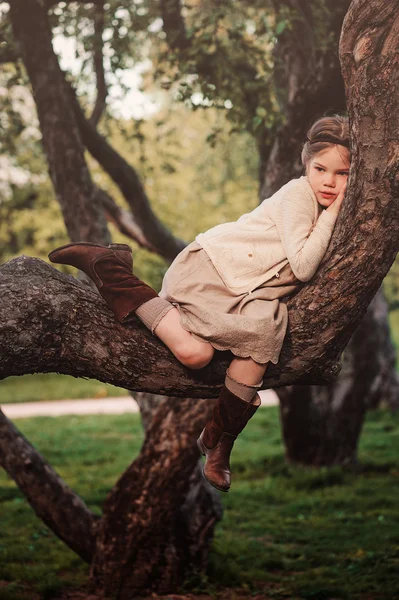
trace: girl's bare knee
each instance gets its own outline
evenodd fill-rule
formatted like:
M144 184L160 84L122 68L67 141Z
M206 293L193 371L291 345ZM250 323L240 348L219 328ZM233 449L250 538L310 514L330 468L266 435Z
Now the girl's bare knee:
M175 351L176 358L183 364L189 368L196 370L203 368L210 362L214 354L214 350L211 344L199 342L193 339L191 344L184 344Z

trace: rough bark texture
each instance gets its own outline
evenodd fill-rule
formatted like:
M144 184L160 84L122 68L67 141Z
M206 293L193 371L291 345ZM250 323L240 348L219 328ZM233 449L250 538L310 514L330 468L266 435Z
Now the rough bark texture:
M381 289L369 307L366 315L352 337L344 353L343 368L337 381L323 388L310 386L301 387L296 385L276 390L280 400L280 412L287 459L291 462L316 466L339 464L355 464L357 459L357 446L366 408L376 393L381 398L381 378L383 374L378 357L385 352L387 345L385 337L381 334L377 314L380 310L380 306L384 301ZM395 392L399 391L397 383Z
M189 562L191 557L187 556L185 547L181 545L175 520L180 515L174 511L187 494L189 478L198 459L198 452L195 441L211 411L212 403L202 400L195 403L187 399L178 401L174 398L168 398L163 402L150 426L140 455L122 476L106 500L103 517L99 526L99 536L91 573L96 585L106 594L115 593L115 582L119 583L118 598L125 599L131 598L142 589L150 589L155 585L159 593L174 589L181 580L181 567ZM211 517L207 524L201 524L201 530L196 532L198 541L202 538L207 539L213 528L215 516ZM185 427L181 430L180 417L184 417ZM194 546L191 551L196 555L197 550ZM155 462L159 468L155 471L153 467Z
M84 503L65 483L51 467L29 443L0 410L0 464L17 484L37 514L50 529L86 562L90 562L94 551L98 518L87 507Z
M350 342L351 352L345 354L347 362L352 356L360 356L366 342L368 349L367 362L373 365L372 372L368 372L369 390L362 389L363 396L361 401L348 398L336 401L344 389L355 394L359 392L359 377L363 372L362 365L357 362L360 371L358 376L346 362L336 383L328 388L313 386L310 390L303 386L293 386L286 390L280 389L278 393L282 401L281 416L288 457L294 462L316 464L320 461L327 465L329 456L332 462L351 461L356 451L357 440L364 414L364 406L378 405L382 400L395 409L398 401L398 377L395 365L395 353L389 335L388 316L382 293L378 293L374 301L372 312L367 315L368 330L361 329L367 333L364 339L358 335ZM266 180L263 187L264 195L269 195L292 177L300 175L301 167L298 160L306 129L312 119L327 112L341 112L344 108L344 84L340 74L339 58L337 52L321 53L315 51L311 5L301 0L286 0L282 3L274 2L277 15L282 6L290 8L293 18L293 27L280 36L276 45L275 60L277 68L275 74L277 88L285 92L278 95L282 110L288 109L286 124L278 131L270 156L266 151L263 155L269 159L266 169ZM346 0L335 3L327 1L325 5L329 19L329 33L338 42L344 14L350 2ZM352 431L342 427L348 410L352 410L351 419L356 425ZM353 345L357 343L361 345L357 350ZM331 445L331 451L327 451L327 444ZM352 440L345 438L352 434Z
M210 365L200 371L193 371L182 366L165 346L137 320L123 326L118 324L101 297L94 291L70 276L65 276L41 260L21 256L0 266L0 333L3 343L0 349L0 379L13 375L38 372L56 372L106 381L130 390L196 398L215 398L224 380L225 371L231 359L230 353L218 353ZM332 303L323 294L328 282L322 280L318 289L315 283L305 288L289 302L291 321L289 333L284 344L281 362L266 371L264 387L289 385L295 382L316 384L329 382L339 369L339 357L353 326L348 315L356 317L360 310L355 298L365 304L367 296L367 282L358 274L348 309L343 306L345 299ZM325 305L322 316L318 308L319 296ZM345 289L350 284L344 276L341 285ZM336 313L344 315L338 323L334 318ZM340 288L334 286L334 295L339 296ZM340 331L344 324L348 329Z
M150 247L167 260L172 261L185 246L185 242L174 237L168 229L157 218L152 209L142 184L136 172L127 162L109 143L86 118L76 98L74 91L69 86L65 86L67 96L70 98L83 142L90 153L118 186L127 202L136 222Z
M188 564L197 569L205 568L215 523L222 518L222 506L219 493L202 478L202 462L200 458L196 464L190 476L187 488L176 508L176 525L181 548L185 548L185 554L189 557ZM140 392L135 392L134 397L140 408L141 417L144 429L148 431L154 419L158 419L157 411L166 400L165 396ZM200 399L191 401L197 404L195 412L197 416L203 412L203 419L209 414L210 409L214 407L214 402ZM181 400L176 398L168 404L173 406ZM186 415L179 412L183 421L183 427L186 420ZM177 423L178 427L182 427L181 423Z

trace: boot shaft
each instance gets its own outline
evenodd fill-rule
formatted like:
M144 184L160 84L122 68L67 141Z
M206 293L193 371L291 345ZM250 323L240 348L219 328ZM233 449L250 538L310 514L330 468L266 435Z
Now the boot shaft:
M52 262L72 265L86 273L96 285L101 295L120 322L124 322L130 319L139 306L158 295L154 290L135 276L132 271L133 263L131 250L129 246L122 244L112 244L108 247L87 243L76 243L63 246L51 252L48 256Z
M260 404L260 399L257 393L251 404L245 401L234 394L225 386L223 386L218 400L213 410L212 418L207 424L204 431L203 442L209 448L215 447L223 433L227 433L235 438L238 436L255 413Z

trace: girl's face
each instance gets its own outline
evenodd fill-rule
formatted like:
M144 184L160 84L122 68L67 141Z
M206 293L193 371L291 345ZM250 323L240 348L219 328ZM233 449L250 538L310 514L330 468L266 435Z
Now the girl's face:
M350 162L349 161L349 153L344 147L336 145L315 155L308 163L306 167L306 173L310 184L320 205L326 208L332 204L338 195L348 178Z

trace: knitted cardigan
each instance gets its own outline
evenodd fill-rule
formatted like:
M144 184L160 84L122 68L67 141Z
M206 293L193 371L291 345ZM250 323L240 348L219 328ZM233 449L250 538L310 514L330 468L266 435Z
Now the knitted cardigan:
M196 237L196 241L203 247L226 286L236 293L250 292L275 276L279 277L279 270L289 262L292 270L298 280L306 282L314 275L327 250L336 220L336 215L326 211L320 206L306 176L302 176L289 182L269 198L264 200L255 210L240 217L237 221L219 225Z

